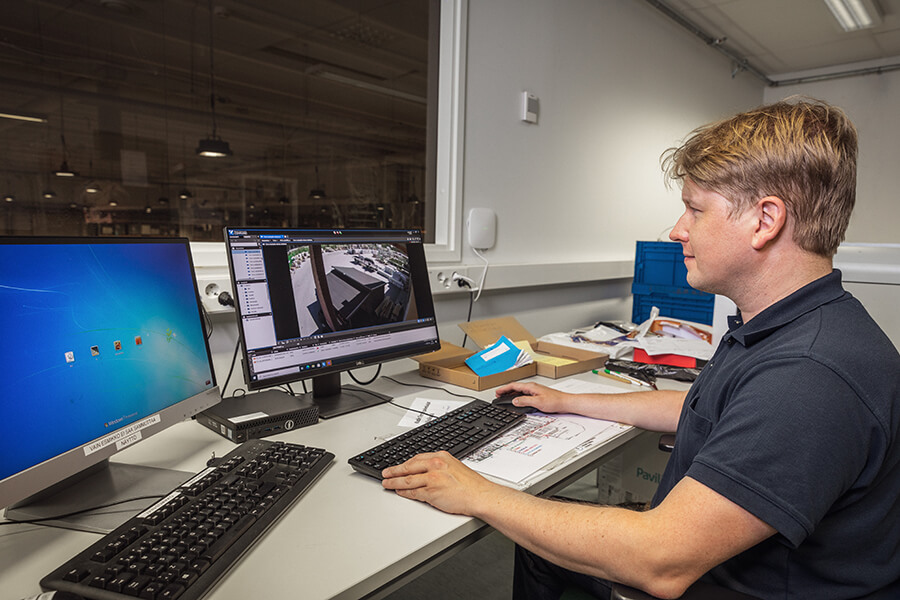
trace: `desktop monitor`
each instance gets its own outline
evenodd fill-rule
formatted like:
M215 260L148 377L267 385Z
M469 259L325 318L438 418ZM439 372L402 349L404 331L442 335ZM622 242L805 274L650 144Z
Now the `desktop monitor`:
M243 354L243 371L248 389L255 390L312 378L312 397L323 419L389 400L385 396L354 386L341 386L341 371L436 350L440 345L426 266L422 234L418 230L225 228L226 247L236 299L236 311Z
M0 312L3 316L0 358L5 373L0 381L0 507L8 507L7 516L14 519L36 518L109 502L118 494L127 496L166 493L186 479L189 474L109 461L109 457L213 405L220 400L211 364L188 241L179 239L76 238L0 237ZM97 531L109 531L128 517L120 515L107 520L85 520L76 527Z

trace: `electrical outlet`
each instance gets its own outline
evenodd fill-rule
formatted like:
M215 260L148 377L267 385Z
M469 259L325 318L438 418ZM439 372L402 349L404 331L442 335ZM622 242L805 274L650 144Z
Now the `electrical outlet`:
M234 298L230 278L226 275L198 275L197 278L198 289L201 300L207 312L223 312L233 310L230 306L223 305L219 301L219 295L223 292L227 292Z
M466 289L465 287L460 287L458 283L460 276L467 277L467 269L464 267L432 267L428 269L433 294L441 294L441 293L462 291Z

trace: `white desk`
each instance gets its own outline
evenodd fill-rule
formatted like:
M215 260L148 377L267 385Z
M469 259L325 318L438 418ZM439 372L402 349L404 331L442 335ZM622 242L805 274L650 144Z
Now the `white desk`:
M478 519L444 514L423 503L408 500L382 489L378 480L356 473L347 463L348 458L375 445L381 438L401 431L397 424L405 411L392 405L382 405L330 419L287 433L269 438L324 448L336 455L335 461L320 480L275 524L206 597L212 600L243 600L250 598L356 599L381 597L491 531ZM39 593L39 579L98 539L99 535L31 525L0 526L0 590L11 600ZM220 457L235 447L233 443L195 422L187 420L119 454L118 461L198 472L214 452ZM602 459L640 433L632 428L609 442L582 453L527 490L535 494L552 493L593 468ZM452 397L438 390L403 387L381 378L371 388L394 396L397 403L407 406L417 397L444 399ZM403 382L439 385L410 372L394 376ZM473 392L449 385L450 390L485 399L493 398L494 391ZM575 377L598 380L590 373ZM533 380L548 384L553 381L538 377Z

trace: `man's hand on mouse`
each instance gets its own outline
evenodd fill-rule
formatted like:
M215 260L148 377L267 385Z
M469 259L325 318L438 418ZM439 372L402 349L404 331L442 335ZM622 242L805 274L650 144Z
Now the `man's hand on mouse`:
M495 395L500 396L509 392L517 392L522 395L513 400L514 406L532 406L545 413L565 412L564 403L567 394L540 384L531 382L514 382L497 388Z

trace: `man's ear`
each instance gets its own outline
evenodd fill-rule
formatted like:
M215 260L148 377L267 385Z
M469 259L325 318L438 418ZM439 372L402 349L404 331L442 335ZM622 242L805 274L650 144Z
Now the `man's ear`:
M755 228L751 242L754 249L760 250L776 239L786 227L787 219L787 210L783 200L775 196L767 196L759 200L756 204L756 215Z

